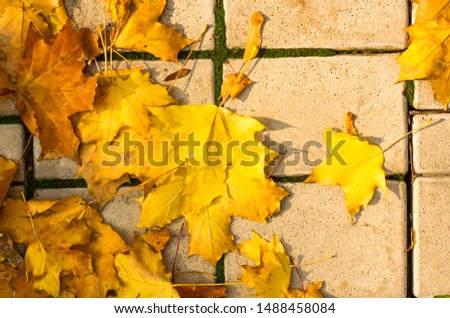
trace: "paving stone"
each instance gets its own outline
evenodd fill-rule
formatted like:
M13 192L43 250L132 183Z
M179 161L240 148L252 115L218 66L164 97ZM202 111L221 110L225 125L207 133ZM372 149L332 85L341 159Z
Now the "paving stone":
M15 100L11 99L0 99L0 117L5 116L18 116L19 114L15 107Z
M165 266L167 271L171 271L173 267L174 257L177 254L175 270L175 283L201 283L214 282L215 267L197 255L188 257L189 237L185 227L177 252L178 239L183 220L179 219L171 224L168 228L172 235L172 237L167 244L163 254ZM137 200L144 193L140 190L136 190L115 198L105 206L101 213L105 221L113 227L122 237L127 243L131 245L135 234L143 231L135 228L139 220L141 207ZM90 201L94 199L85 188L65 188L63 189L39 189L35 191L34 198L41 200L49 200L65 198L71 195L78 195L86 201ZM131 189L125 186L118 189L118 193Z
M74 179L76 175L78 169L78 165L73 161L65 157L56 159L46 160L38 160L41 154L41 148L40 143L38 138L34 137L33 140L33 155L34 175L35 179L39 180L48 179Z
M94 199L90 194L86 188L50 188L46 189L37 189L35 190L33 198L37 200L57 200L69 197L69 196L76 195L80 197L84 200L88 202L94 200Z
M173 88L171 89L170 94L182 104L209 104L215 102L214 96L215 92L214 83L214 65L212 60L189 60L185 67L191 70L190 74L183 78L178 79ZM168 87L172 83L163 80L169 75L179 70L180 66L171 62L136 60L132 62L134 67L140 67L149 71L153 80L160 84ZM118 69L129 68L130 66L126 61L113 62L113 68ZM89 69L93 72L97 71L94 65ZM101 70L103 70L104 64L100 63ZM182 59L180 62L183 63Z
M176 254L177 255L175 269L175 278L174 283L215 283L215 267L198 255L188 256L189 242L189 235L186 227L183 223L185 219L181 218L172 223L168 228L170 230L172 237L167 244L164 253L164 261L167 271L171 271L173 267L173 262ZM179 247L178 244L178 240L180 235L180 230L183 225L183 234L182 232ZM178 252L176 252L177 246L178 246Z
M197 46L196 50L210 50L214 48L215 43L214 39L215 11L215 0L193 0L187 1L171 0L167 0L167 4L159 22L175 27L180 32L186 36L194 40L198 38L207 24L211 26L205 35L203 41ZM74 21L76 26L80 28L84 27L96 31L97 25L103 25L103 19L102 8L100 0L65 0L66 9L70 18ZM107 24L112 22L109 13L104 16ZM189 46L186 50L190 50Z
M272 48L316 48L349 49L404 49L407 44L407 34L401 29L408 26L408 1L402 0L389 1L385 0L356 2L348 0L325 2L321 1L289 0L280 0L275 2L270 0L249 0L245 1L233 0L225 0L226 31L228 47L245 47L250 16L255 11L259 11L266 16L266 22L263 29L263 47Z
M423 114L413 116L412 128L415 129L425 124L427 120L431 119L434 124L432 124L424 129L414 134L412 139L413 147L413 164L415 173L420 174L441 174L450 173L450 163L448 159L450 155L450 148L446 145L450 145L450 114L442 114Z
M25 144L24 137L25 139L25 132L23 126L18 124L12 124L10 125L0 125L0 155L1 155L16 162L19 160L23 152ZM19 182L23 182L25 179L25 162L23 158L19 164L17 172L15 177L13 181Z
M211 60L190 60L186 67L192 70L189 75L178 80L176 84L171 91L172 96L183 104L214 104L214 66ZM46 179L74 179L78 167L76 163L66 158L62 158L51 160L38 160L41 150L39 142L36 138L33 145L34 149L34 170L35 178L39 180ZM174 63L159 61L133 61L133 65L147 69L151 72L152 78L163 85L170 85L170 82L164 82L164 78L168 75L178 70L179 66ZM118 69L127 67L127 62L116 62L113 66Z
M25 193L26 191L25 186L21 185L17 186L13 186L9 189L7 197L14 199L22 199L22 193L26 194Z
M450 269L448 265L450 262L450 256L449 252L450 246L450 211L448 201L450 194L450 177L438 176L440 177L419 177L414 181L413 188L413 225L416 235L416 243L413 253L413 292L416 297L432 297L436 295L446 295L450 294Z
M404 182L388 181L386 195L382 196L378 190L368 207L364 208L356 223L352 225L345 207L342 190L338 187L325 187L320 185L299 183L281 184L292 194L282 204L281 214L269 220L267 224L258 223L235 217L231 227L238 244L252 236L253 230L269 241L274 233L280 238L288 254L293 257L296 264L311 262L335 255L332 259L301 268L302 278L308 282L321 280L325 282L323 290L326 297L406 297L407 283L407 264L406 243L407 219L406 186ZM226 282L239 281L244 257L231 253L225 257L225 274ZM229 297L250 297L254 296L249 289L238 286L229 286ZM293 270L292 287L299 287L298 277Z
M421 110L442 110L443 106L441 103L434 99L433 90L432 92L431 84L429 80L414 80L414 95L413 104L414 108Z
M407 107L404 93L405 83L394 84L400 68L395 61L396 54L379 54L381 55L288 58L272 59L257 59L250 68L249 77L255 82L235 100L227 102L227 107L241 114L251 116L261 121L268 128L260 137L269 146L277 146L279 154L286 154L272 174L276 176L287 175L302 175L309 174L314 166L326 155L324 139L324 130L330 127L344 130L344 115L348 110L357 116L355 125L359 133L371 142L379 145L383 148L387 147L398 138L407 132ZM403 140L385 153L385 168L388 174L403 173L408 171L407 141ZM233 67L239 70L240 61L232 60ZM223 73L227 74L232 71L225 64Z

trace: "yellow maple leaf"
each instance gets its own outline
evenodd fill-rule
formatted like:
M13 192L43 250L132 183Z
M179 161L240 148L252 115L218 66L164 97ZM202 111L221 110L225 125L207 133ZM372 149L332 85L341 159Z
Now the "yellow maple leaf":
M0 156L0 208L3 204L3 202L6 197L10 187L10 185L13 180L17 170L17 166L15 162L6 158L2 156Z
M25 46L28 30L31 24L36 28L43 38L48 41L54 35L62 29L68 18L62 0L4 0L0 6L0 51L4 55L0 62L0 69L2 69L8 74L13 77L17 77L17 71L21 57L25 50Z
M252 238L241 243L238 247L240 252L254 263L254 266L246 265L242 266L242 276L241 281L254 289L259 297L272 298L319 298L324 296L320 292L322 285L321 281L309 284L306 290L300 290L289 287L292 271L290 258L286 253L282 244L277 236L273 234L272 241L266 241L254 231Z
M179 298L178 293L171 283L171 274L166 272L161 253L153 251L148 244L147 244L137 236L134 241L132 249L129 254L118 254L115 259L114 264L120 280L121 287L117 294L120 297L134 298L138 297L143 298L147 297L156 298Z
M247 39L246 46L243 58L244 62L248 62L254 58L258 53L261 46L261 27L264 22L264 16L259 12L254 12L251 17L250 22L250 26Z
M230 96L233 99L237 98L241 93L244 89L253 83L253 81L243 74L239 74L233 73L226 76L222 84L220 95L220 97Z
M129 175L139 168L139 159L143 160L147 153L141 152L141 145L146 144L148 139L141 136L131 128L124 128L119 131L118 136L111 141L100 141L96 143L81 144L79 150L79 156L81 164L78 170L77 174L85 179L89 191L98 201L100 209L110 200L120 185L130 181ZM135 144L130 146L130 142Z
M439 101L446 110L450 99L450 60L447 53L449 48L450 26L450 22L448 19L450 11L450 4L448 0L415 0L419 5L416 15L415 24L405 29L410 34L410 44L408 48L397 60L401 67L401 72L397 81L407 80L420 79L426 78L431 80L431 84L435 99Z
M410 35L410 44L407 50L402 55L397 58L397 62L400 63L401 68L401 72L397 81L426 78L433 73L434 68L438 66L436 61L442 59L446 52L446 48L448 44L448 40L450 33L450 22L444 19L437 21L423 21L407 28L407 30Z
M289 287L292 268L290 266L290 258L286 253L278 237L274 235L271 242L265 240L255 232L253 232L252 238L241 243L238 247L240 252L255 263L255 266L244 265L242 268L242 276L241 281L245 283L251 287L256 289L256 293L261 297L276 298L284 297Z
M114 70L108 72L107 77L104 73L99 75L98 86L96 92L93 111L85 112L78 118L75 126L77 134L83 143L89 143L101 141L111 141L117 134L120 129L124 127L128 127L132 128L143 136L149 135L151 123L151 115L149 111L149 107L176 104L176 101L171 97L163 86L152 83L149 72L134 68L135 69Z
M172 61L178 61L177 56L180 50L194 42L188 39L176 31L174 27L167 26L158 22L158 20L164 9L166 4L166 0L140 0L134 2L136 8L129 18L125 21L121 21L119 29L111 33L111 42L115 48L141 51L148 52L163 60ZM113 13L113 17L121 14ZM117 13L117 5L115 9Z
M280 202L288 193L276 186L274 182L266 178L264 171L266 157L273 154L267 148L254 139L255 133L265 127L254 119L236 114L216 105L191 105L187 106L170 106L150 109L157 119L166 124L153 135L155 142L177 144L172 150L153 154L158 157L157 161L166 163L162 168L150 165L135 174L142 178L157 178L156 186L147 196L143 202L143 209L138 227L164 226L181 216L185 217L190 236L189 254L199 254L212 263L216 263L224 253L235 249L233 237L229 229L232 215L237 215L262 222L279 212ZM180 146L190 140L193 147Z
M419 6L415 16L415 21L419 22L425 20L438 20L443 18L448 19L450 15L450 0L411 0L416 3L420 5Z
M34 134L40 137L43 157L47 159L65 156L77 161L77 149L80 141L75 134L69 117L78 112L92 109L96 84L96 78L87 76L82 73L83 69L86 65L86 61L100 53L97 44L97 37L91 34L89 30L85 29L74 31L69 22L63 30L59 33L48 43L37 33L30 29L27 39L27 47L19 70L18 91L18 98L16 106L29 130Z
M92 255L92 262L93 272L83 276L69 275L62 277L61 282L61 290L60 297L74 296L79 297L106 297L108 292L118 290L120 285L114 266L114 259L117 254L128 252L130 248L114 230L108 224L104 223L102 218L98 212L87 205L81 216L86 222L86 226L95 233L91 241L86 245L77 247L77 249L87 254Z
M44 290L54 297L58 296L60 288L59 280L61 272L71 272L78 276L84 275L92 272L91 261L91 256L80 251L71 249L73 246L87 244L90 239L92 231L88 229L84 223L76 222L82 211L81 199L73 197L60 201L33 201L26 202L19 200L6 200L0 216L0 231L9 235L14 242L23 243L27 246L25 260L27 267L27 272L31 272L35 278L35 289ZM30 222L29 214L33 219L33 223Z
M81 198L74 196L68 198L56 201L43 201L31 200L26 202L18 200L7 200L0 214L0 231L7 233L16 243L24 243L27 248L25 256L26 274L33 277L34 290L43 290L53 297L66 297L70 296L85 297L105 297L109 291L119 289L119 281L113 266L115 254L127 252L129 248L120 237L110 226L104 223L102 218L97 211L89 207Z
M325 130L325 136L327 147L330 151L328 157L320 164L314 168L311 174L305 182L308 183L319 183L323 185L339 185L344 191L345 201L347 209L351 217L352 221L355 214L359 212L360 208L366 206L370 201L376 188L380 186L384 193L386 189L385 174L383 167L384 157L382 149L378 146L369 144L367 140L363 140L359 137L345 132L334 132L330 129Z

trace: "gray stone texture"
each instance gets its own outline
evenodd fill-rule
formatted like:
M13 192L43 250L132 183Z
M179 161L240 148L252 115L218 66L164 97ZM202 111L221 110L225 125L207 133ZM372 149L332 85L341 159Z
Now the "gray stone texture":
M413 225L416 235L416 243L413 253L413 292L416 297L432 297L438 295L450 295L450 233L450 210L448 202L450 195L450 177L446 176L437 176L428 178L420 177L415 180L413 186Z
M301 183L281 184L292 194L282 204L281 213L264 224L254 222L235 217L231 228L238 243L251 238L253 230L269 241L274 233L281 239L286 251L293 259L296 264L308 263L335 255L332 259L301 268L301 274L306 283L320 280L324 281L323 291L325 296L338 297L405 297L407 286L406 228L407 224L406 201L406 186L404 182L388 181L386 195L381 195L378 189L369 205L363 209L355 224L351 224L349 216L345 208L342 190L338 187L327 187L315 184L305 184ZM227 282L239 281L241 274L241 265L246 263L244 257L233 253L227 255L225 261L225 274ZM234 286L229 286L229 297L254 297L251 289ZM293 269L291 287L299 287L298 277Z
M228 47L245 47L251 13L259 10L266 18L266 22L263 28L263 47L272 48L329 48L341 50L346 49L404 49L407 44L407 34L401 29L408 26L408 0L349 1L351 0L331 1L283 0L274 1L270 0L224 0L226 19L227 43Z
M234 101L228 101L225 106L241 114L254 117L259 120L266 126L266 130L260 137L268 146L272 145L277 146L279 154L286 154L278 162L277 168L273 170L272 176L293 175L308 175L312 169L326 154L324 138L324 132L326 128L344 129L344 115L349 111L356 115L355 127L360 135L383 148L387 147L398 138L407 132L407 109L404 83L394 84L400 68L395 61L396 54L365 55L350 56L282 58L276 59L256 59L250 67L248 75L255 83L250 86ZM385 153L385 167L387 174L407 173L408 167L407 140L403 140ZM233 67L238 70L241 61L231 60ZM224 64L224 74L232 73L228 66Z

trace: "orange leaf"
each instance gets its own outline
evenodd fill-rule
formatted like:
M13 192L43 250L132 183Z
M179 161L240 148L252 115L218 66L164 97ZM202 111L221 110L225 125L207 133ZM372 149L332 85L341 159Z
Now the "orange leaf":
M27 39L26 50L19 71L17 108L29 130L35 135L40 137L43 158L54 158L65 156L77 161L77 151L79 140L75 134L69 117L77 112L92 109L97 78L85 76L82 72L87 60L91 59L100 53L97 43L97 37L93 35L86 28L76 32L68 22L63 30L56 35L50 42L46 43L39 33L30 29Z

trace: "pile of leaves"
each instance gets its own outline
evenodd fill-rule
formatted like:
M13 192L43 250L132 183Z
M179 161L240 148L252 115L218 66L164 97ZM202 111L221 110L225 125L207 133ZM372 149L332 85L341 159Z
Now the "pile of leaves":
M214 265L226 252L239 251L255 262L255 267L244 267L242 279L264 297L297 297L320 296L321 282L313 283L308 290L289 290L291 270L289 259L277 237L268 243L255 234L253 239L237 247L230 229L232 217L237 216L264 223L280 211L280 201L289 194L266 175L265 168L277 155L254 138L265 127L256 120L227 110L224 105L228 98L236 98L252 81L244 74L251 61L255 58L261 45L260 28L265 19L258 11L252 15L242 70L225 76L219 105L180 105L170 94L169 89L152 81L149 71L138 68L113 69L107 57L122 50L144 51L164 60L176 62L180 50L196 42L186 38L173 28L157 22L165 6L165 0L128 0L104 2L114 24L95 33L85 29L76 30L68 19L62 1L9 0L0 4L0 98L14 98L22 120L32 134L40 139L43 159L66 157L80 164L78 174L86 180L89 189L100 209L115 196L119 186L130 181L131 176L138 178L145 191L138 228L145 228L144 234L137 235L132 246L128 246L91 205L76 196L54 201L20 200L5 199L18 165L0 156L0 234L0 296L9 297L132 297L225 296L224 286L207 287L174 285L162 262L161 252L170 236L161 228L184 216L190 239L189 255L198 254ZM377 186L385 187L382 150L357 136L352 117L347 115L345 132L334 133L333 143L345 142L341 154L345 164L331 158L316 168L307 181L340 186L344 189L347 208L352 217L369 202ZM103 72L92 75L85 70L96 57L104 55ZM25 246L24 260L13 248L13 243ZM187 72L182 66L179 73L170 76L175 80ZM181 141L196 142L196 147L186 147ZM273 277L281 278L273 291ZM242 149L245 143L252 155ZM163 145L173 145L169 152ZM152 157L152 162L142 159Z
M408 48L397 60L401 67L401 72L398 80L429 79L434 93L434 98L440 102L446 110L450 99L450 56L448 53L450 46L450 2L447 0L410 0L419 5L416 12L414 24L406 29L410 37L410 44Z

